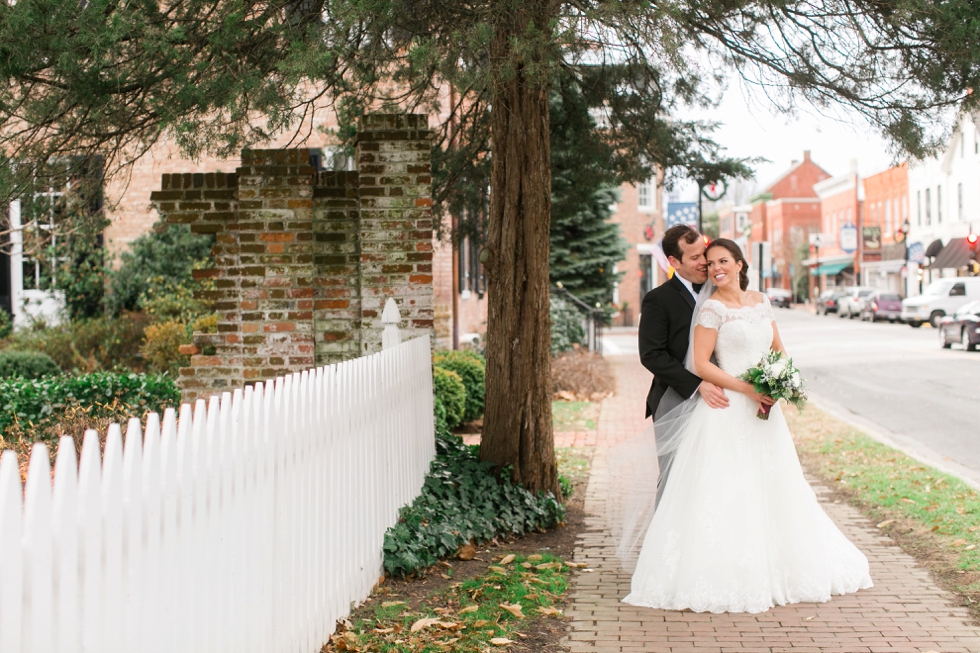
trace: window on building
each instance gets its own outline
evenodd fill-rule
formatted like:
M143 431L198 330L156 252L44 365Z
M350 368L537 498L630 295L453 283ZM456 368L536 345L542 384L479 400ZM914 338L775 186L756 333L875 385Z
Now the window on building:
M931 225L931 189L927 188L925 191L925 223L927 226Z
M902 201L902 220L909 218L908 201L908 196L903 194ZM896 216L896 222L898 221Z
M942 224L942 190L941 185L937 185L936 193L937 209L936 213L937 219L937 224Z
M884 224L882 225L882 229L884 234L891 234L891 219L892 211L891 213L892 202L891 200L887 200L884 205Z
M957 219L962 220L963 218L963 187L962 183L957 183Z
M921 191L917 191L917 223L920 227L922 224L922 219L923 215L922 206L922 195Z
M640 183L637 187L638 195L638 208L643 209L652 210L654 207L654 201L655 187L656 183L655 179L650 179Z

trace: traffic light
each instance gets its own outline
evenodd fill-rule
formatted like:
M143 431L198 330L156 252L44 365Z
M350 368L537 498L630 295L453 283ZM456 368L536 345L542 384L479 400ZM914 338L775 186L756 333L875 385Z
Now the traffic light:
M974 233L970 233L967 237L967 242L971 251L975 253L977 249L978 238L978 235Z

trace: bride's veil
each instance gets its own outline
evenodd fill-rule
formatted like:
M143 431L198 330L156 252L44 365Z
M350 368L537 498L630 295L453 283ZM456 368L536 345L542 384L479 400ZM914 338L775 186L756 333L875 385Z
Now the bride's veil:
M617 547L617 554L626 570L631 572L635 566L636 557L651 522L675 452L687 433L686 426L700 399L700 394L696 392L686 400L669 387L660 403L652 425L636 436L609 449L605 458L605 477L612 503L605 506L608 524ZM689 344L684 364L687 371L695 372L693 351L694 345L694 329L703 304L713 294L715 287L709 279L700 290L691 321Z

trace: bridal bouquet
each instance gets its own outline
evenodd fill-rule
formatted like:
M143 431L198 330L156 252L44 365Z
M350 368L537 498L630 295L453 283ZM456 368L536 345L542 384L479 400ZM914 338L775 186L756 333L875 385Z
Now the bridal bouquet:
M807 397L799 371L793 364L791 359L783 356L781 352L770 350L757 365L749 369L737 378L753 384L756 392L769 396L776 400L784 399L801 411L806 402ZM763 405L757 413L759 419L768 420L771 406Z

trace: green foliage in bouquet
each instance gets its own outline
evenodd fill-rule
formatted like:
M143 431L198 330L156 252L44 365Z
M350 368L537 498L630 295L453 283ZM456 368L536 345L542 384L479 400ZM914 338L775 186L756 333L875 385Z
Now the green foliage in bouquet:
M737 377L752 384L756 392L769 396L776 400L783 399L801 411L807 402L807 397L799 371L793 364L792 359L777 351L771 349L756 365ZM761 419L768 419L768 408L763 408L758 415Z

